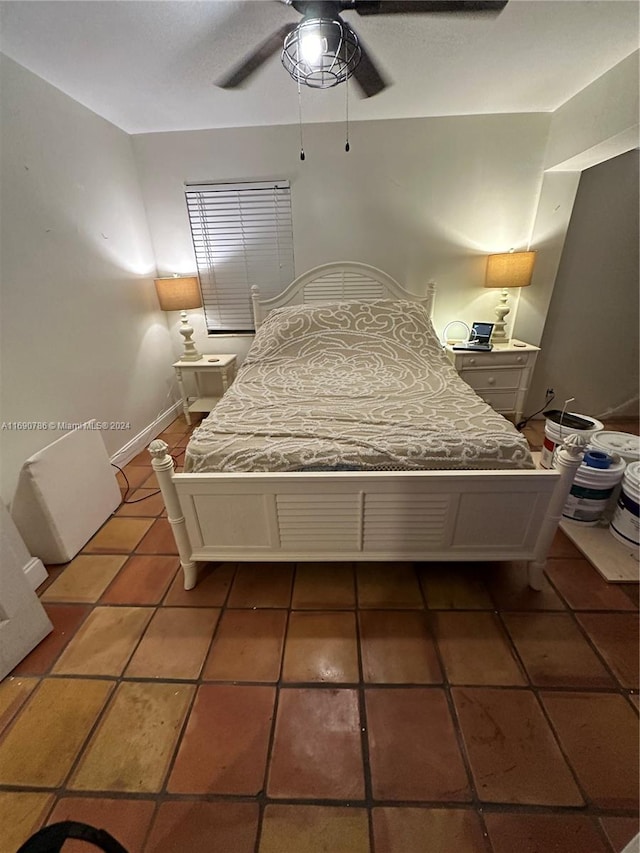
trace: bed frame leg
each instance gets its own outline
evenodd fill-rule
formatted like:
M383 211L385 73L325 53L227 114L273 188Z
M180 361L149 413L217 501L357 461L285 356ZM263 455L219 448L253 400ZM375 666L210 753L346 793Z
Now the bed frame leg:
M151 442L149 448L152 458L152 466L156 474L164 502L168 512L168 518L178 550L180 561L184 574L184 590L190 590L197 584L197 565L191 558L192 550L177 492L172 477L174 469L174 460L167 452L169 446L159 438Z
M556 454L555 466L561 475L560 479L552 496L536 547L535 559L528 563L528 581L531 588L538 591L542 589L544 571L550 549L560 521L562 517L562 512L570 492L576 472L582 463L586 442L584 436L572 435L567 437L562 447Z
M547 562L546 560L541 562L535 561L527 562L528 583L531 588L536 591L542 591L544 580L544 572Z

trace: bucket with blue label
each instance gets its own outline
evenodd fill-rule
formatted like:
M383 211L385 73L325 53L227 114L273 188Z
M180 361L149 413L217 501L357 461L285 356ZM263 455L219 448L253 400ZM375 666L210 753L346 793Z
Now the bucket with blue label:
M597 525L603 517L614 490L622 479L627 464L619 456L596 450L588 450L584 455L584 459L577 472L569 495L562 512L563 517L587 526Z

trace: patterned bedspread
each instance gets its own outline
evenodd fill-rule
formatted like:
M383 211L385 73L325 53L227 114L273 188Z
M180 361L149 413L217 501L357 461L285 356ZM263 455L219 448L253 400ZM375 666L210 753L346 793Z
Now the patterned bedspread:
M260 328L235 381L215 409L194 432L186 451L185 472L237 471L476 469L534 468L526 441L508 421L489 407L457 374L445 356L424 307L409 301L378 300L371 302L346 302L320 306L297 306L273 310Z

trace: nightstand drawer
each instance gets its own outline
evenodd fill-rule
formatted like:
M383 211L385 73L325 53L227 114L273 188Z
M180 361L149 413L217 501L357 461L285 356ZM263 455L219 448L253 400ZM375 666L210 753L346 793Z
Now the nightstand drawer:
M517 394L517 390L509 391L502 391L476 390L476 393L498 413L508 413L516 410Z
M536 353L526 353L500 352L495 350L490 352L465 355L460 359L459 364L462 369L471 367L496 366L505 367L512 366L525 367L529 362L530 357Z
M492 368L468 370L463 370L460 374L463 379L475 390L485 389L489 391L495 390L512 390L516 391L520 386L522 379L522 371L519 369L493 369Z

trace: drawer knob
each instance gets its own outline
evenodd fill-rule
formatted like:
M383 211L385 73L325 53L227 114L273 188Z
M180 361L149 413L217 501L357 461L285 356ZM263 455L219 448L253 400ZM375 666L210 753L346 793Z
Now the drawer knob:
M493 377L489 377L487 381L489 385L495 385L495 378Z
M519 363L523 363L524 359L522 356L518 356L516 360Z
M469 364L474 365L476 363L476 359L474 358L470 358L469 360Z

